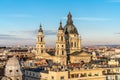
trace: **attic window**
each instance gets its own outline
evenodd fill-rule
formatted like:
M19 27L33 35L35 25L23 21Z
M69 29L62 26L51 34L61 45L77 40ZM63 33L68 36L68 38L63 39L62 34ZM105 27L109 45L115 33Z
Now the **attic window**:
M18 70L15 71L18 72Z
M11 73L12 71L13 70L8 71Z

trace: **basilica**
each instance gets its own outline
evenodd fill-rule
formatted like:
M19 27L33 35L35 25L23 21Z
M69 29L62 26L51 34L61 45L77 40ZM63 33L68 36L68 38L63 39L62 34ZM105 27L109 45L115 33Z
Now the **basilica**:
M62 65L64 64L65 65L72 62L73 63L78 63L84 60L84 62L89 62L91 59L91 55L88 54L88 53L81 50L81 38L77 30L77 29L73 23L72 16L70 12L69 12L67 16L67 19L66 24L63 28L61 20L60 22L57 33L56 38L56 45L54 55L50 55L52 54L46 52L46 50L44 38L44 29L43 31L41 24L40 26L40 30L39 28L36 42L36 58L41 58L50 59L54 61L52 62L59 63Z

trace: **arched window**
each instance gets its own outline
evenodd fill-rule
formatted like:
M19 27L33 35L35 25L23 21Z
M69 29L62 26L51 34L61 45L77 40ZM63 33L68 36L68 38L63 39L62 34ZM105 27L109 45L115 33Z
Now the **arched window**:
M18 80L19 80L19 78L15 79Z
M71 47L73 47L73 42L71 42Z
M18 70L15 71L18 72Z
M41 36L41 41L42 43L43 39Z
M9 70L10 74L12 71L13 70Z
M63 36L61 36L61 41L63 41Z
M76 47L76 42L74 42L74 47Z
M40 46L43 47L43 45Z
M62 55L64 55L64 51L62 49Z
M57 49L57 55L59 55L59 51Z
M41 50L41 53L43 53L43 50Z

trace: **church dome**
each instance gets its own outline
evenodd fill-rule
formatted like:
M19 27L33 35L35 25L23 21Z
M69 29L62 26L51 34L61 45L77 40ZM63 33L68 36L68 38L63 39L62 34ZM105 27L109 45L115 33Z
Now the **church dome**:
M6 65L6 67L9 66L20 66L18 59L14 56L15 57L9 58L9 59Z
M69 13L67 17L68 17L67 23L64 28L65 35L66 34L70 34L68 33L73 34L78 34L78 32L76 28L73 23L72 18L72 16L70 12Z
M21 80L22 72L20 62L18 60L14 55L11 59L10 57L6 64L5 69L5 76L10 77L16 77L20 79L18 80Z

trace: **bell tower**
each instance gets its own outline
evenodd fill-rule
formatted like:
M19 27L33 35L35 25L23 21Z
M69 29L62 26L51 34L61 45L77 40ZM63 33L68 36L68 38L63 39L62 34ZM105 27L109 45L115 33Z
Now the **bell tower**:
M56 46L56 50L55 55L58 56L66 56L66 47L65 36L64 31L62 27L62 22L60 22L60 27L58 29L57 35Z
M55 55L57 58L57 62L61 64L62 65L66 65L67 61L67 57L66 48L66 43L65 38L64 29L62 27L62 22L60 22L60 25L58 29L56 43L56 48Z
M45 53L45 44L43 31L42 26L40 23L40 28L38 32L36 44L36 48L37 54L36 52L37 55Z

